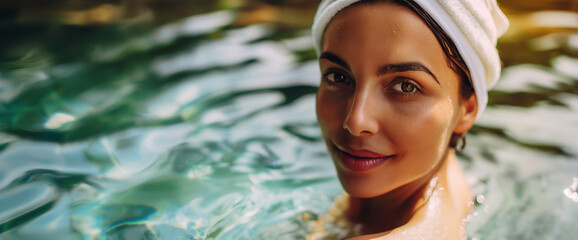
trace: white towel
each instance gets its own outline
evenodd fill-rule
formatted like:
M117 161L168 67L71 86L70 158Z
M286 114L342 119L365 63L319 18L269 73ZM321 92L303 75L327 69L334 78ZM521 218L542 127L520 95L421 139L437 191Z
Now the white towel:
M496 0L413 0L418 4L437 22L453 41L469 69L473 86L478 100L478 117L482 113L486 106L488 99L487 91L494 86L499 78L501 69L501 63L496 46L497 40L508 28L509 22L498 6ZM326 27L333 17L341 10L360 0L323 0L319 6L312 27L312 32L315 48L318 55L320 54L323 35Z

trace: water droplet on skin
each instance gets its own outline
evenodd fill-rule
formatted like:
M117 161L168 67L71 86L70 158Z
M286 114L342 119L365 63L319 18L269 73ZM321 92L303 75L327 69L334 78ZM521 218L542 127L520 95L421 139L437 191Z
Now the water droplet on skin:
M485 200L485 196L481 194L478 194L476 197L476 202L479 204L483 204Z

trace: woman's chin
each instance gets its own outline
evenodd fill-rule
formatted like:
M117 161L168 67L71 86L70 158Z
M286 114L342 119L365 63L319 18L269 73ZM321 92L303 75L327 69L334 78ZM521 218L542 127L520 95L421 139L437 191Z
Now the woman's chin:
M373 198L378 196L381 194L377 194L366 192L362 192L354 190L353 191L345 189L346 193L352 197L357 198Z
M342 186L344 189L346 193L352 197L359 198L371 198L379 196L385 194L389 192L387 189L383 189L383 186L379 186L379 188L378 188L374 186L369 186L372 184L366 184L360 183L354 184L341 180Z

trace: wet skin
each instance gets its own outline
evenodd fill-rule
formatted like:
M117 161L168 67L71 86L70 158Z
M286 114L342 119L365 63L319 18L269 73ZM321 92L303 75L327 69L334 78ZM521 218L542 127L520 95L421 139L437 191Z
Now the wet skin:
M356 216L366 226L369 232L390 230L410 221L414 209L422 196L427 184L435 176L447 176L447 168L443 166L454 154L448 146L452 133L464 133L473 125L477 110L475 95L468 99L461 98L459 94L459 77L448 65L444 53L435 36L422 19L410 9L391 3L379 2L355 5L347 8L336 15L325 31L321 56L319 61L322 77L317 96L317 116L328 149L334 161L341 182L345 190L354 200L356 210L367 212L366 216Z

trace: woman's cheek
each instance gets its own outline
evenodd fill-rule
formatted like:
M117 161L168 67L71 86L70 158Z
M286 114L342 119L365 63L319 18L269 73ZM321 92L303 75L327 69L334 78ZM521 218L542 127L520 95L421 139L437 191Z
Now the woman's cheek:
M317 118L323 134L326 135L328 130L335 128L334 124L335 125L341 125L337 122L339 121L338 107L339 101L332 101L332 98L326 90L320 89L317 94L316 105Z
M393 108L395 112L392 117L395 117L397 123L395 127L388 128L398 133L394 134L397 141L404 141L406 146L411 146L418 147L419 143L429 146L443 145L443 140L447 134L453 113L453 109L446 106L440 101L425 98L420 100L412 102L407 102L395 104Z

